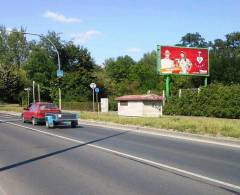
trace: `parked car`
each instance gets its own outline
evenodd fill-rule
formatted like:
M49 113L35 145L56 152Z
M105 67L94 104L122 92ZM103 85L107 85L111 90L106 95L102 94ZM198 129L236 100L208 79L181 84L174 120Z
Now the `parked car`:
M53 103L41 102L35 102L37 103L32 103L26 108L24 110L22 114L22 121L25 122L30 122L33 124L31 125L36 125L40 123L45 123L47 128L51 128L55 126L56 125L63 125L70 124L72 128L73 127L76 127L78 124L78 118L79 118L77 114L67 113L62 113L60 109L54 104Z

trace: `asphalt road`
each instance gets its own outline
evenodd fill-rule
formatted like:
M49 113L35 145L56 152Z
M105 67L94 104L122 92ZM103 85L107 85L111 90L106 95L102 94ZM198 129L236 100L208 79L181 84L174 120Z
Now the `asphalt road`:
M132 132L107 128L102 128L83 125L76 129L66 128L56 128L48 131L44 126L38 126L33 128L46 132L50 132L54 134L80 141L87 142L83 144L33 131L23 127L32 127L30 124L24 124L20 122L18 117L0 113L0 146L0 194L7 195L33 195L43 194L58 195L65 194L72 195L80 194L84 195L133 194L141 195L152 194L175 194L179 195L196 194L239 194L236 189L232 189L224 186L220 187L216 184L207 180L201 180L146 163L92 147L91 144L137 157L158 163L164 164L179 169L202 175L212 179L223 181L240 187L240 149L209 144L197 143L190 141L144 134L140 134ZM12 124L24 125L19 127Z

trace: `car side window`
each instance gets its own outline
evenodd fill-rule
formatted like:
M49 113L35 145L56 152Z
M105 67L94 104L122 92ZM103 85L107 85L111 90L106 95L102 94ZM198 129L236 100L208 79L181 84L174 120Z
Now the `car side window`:
M36 109L36 105L33 104L33 106L32 104L29 110L31 111L35 111Z

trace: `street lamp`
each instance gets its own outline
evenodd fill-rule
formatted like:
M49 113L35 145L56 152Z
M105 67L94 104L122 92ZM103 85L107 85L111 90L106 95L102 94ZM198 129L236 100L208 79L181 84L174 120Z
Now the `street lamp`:
M43 35L44 34L40 34L25 32L16 31L6 30L9 32L14 33L18 33L31 35L40 37L41 38L45 39L50 42L54 49L57 54L58 62L58 70L60 73L61 69L60 60L60 56L58 51L56 47L52 41L48 38ZM61 91L60 84L58 89L59 93L59 105L60 111L62 106L61 103Z

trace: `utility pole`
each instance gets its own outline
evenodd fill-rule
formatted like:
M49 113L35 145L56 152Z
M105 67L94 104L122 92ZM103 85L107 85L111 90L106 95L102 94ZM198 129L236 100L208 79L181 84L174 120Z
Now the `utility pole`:
M33 101L35 104L35 81L33 81Z
M42 101L41 100L40 95L40 85L38 83L38 102Z
M24 88L24 91L27 91L27 106L29 106L30 102L30 88Z

